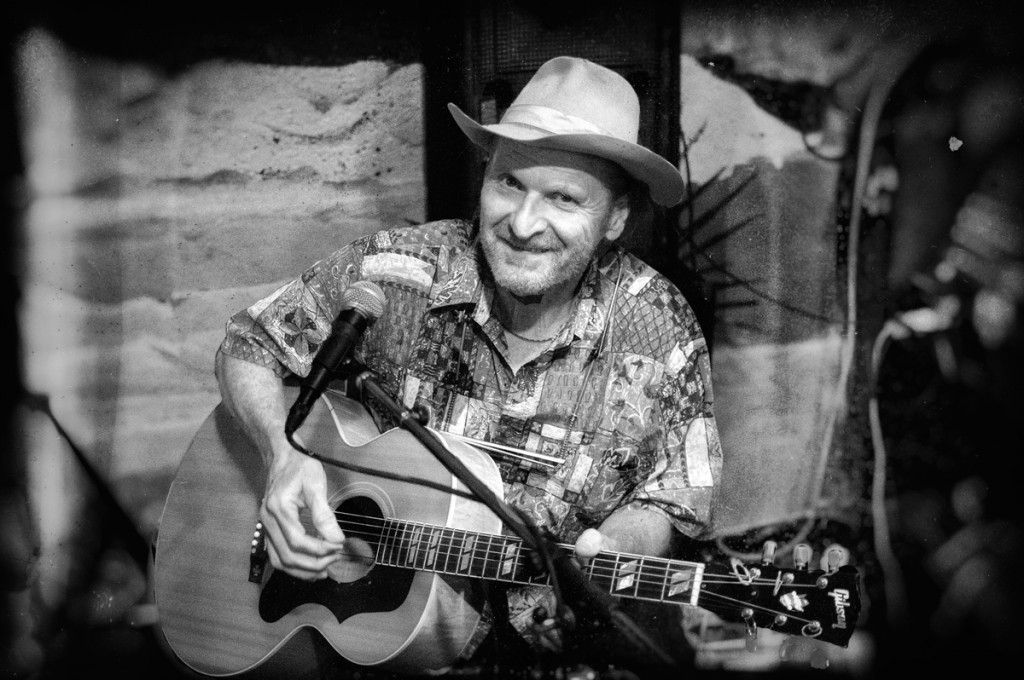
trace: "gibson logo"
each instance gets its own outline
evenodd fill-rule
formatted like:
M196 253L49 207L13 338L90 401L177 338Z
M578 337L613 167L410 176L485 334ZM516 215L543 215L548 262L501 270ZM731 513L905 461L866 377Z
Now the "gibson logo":
M843 629L847 628L847 623L846 610L850 605L849 591L845 589L837 589L837 590L829 592L829 596L833 598L837 621L833 624L833 628L838 628Z

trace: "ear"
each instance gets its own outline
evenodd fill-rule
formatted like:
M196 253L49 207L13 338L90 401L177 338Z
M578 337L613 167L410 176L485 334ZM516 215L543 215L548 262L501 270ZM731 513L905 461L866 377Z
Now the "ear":
M627 224L630 211L630 204L628 195L623 195L616 199L612 209L607 228L604 233L604 239L610 242L619 238L622 234Z

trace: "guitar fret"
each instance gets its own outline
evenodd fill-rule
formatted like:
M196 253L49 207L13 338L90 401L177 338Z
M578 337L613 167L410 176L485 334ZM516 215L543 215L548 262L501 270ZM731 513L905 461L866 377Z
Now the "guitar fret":
M420 556L419 561L419 569L424 570L429 570L431 561L430 544L431 527L425 525L421 525L418 531L419 536L418 541L419 546L418 551Z
M405 561L406 565L415 569L418 567L417 561L420 555L419 545L422 528L418 525L413 525L410 529L408 539Z
M395 566L399 565L398 558L400 553L403 524L396 521L392 523L391 536L388 557L388 564Z
M486 550L483 546L486 536L479 534L474 534L473 548L470 555L468 575L473 576L480 576L482 573L482 568L481 561L486 557Z
M611 579L607 567L608 558L598 555L591 559L588 568L588 578L593 585L607 592L612 592Z
M455 541L455 531L449 528L442 529L442 542L444 546L444 563L440 570L444 573L454 573L454 568L452 565L452 558Z
M431 570L435 568L438 549L438 545L440 540L440 530L435 527L428 527L429 534L429 538L427 542L426 554L424 567Z
M670 573L669 578L670 585L667 595L667 599L673 599L690 592L694 585L693 580L693 574L692 570L677 570Z
M495 535L487 535L487 545L482 560L482 564L480 574L484 579L493 579L497 573L498 567L498 559L494 557L494 545Z
M379 564L386 565L390 565L391 561L391 556L394 549L395 531L395 520L391 519L385 519L385 529L382 533L381 537L379 550L380 556Z
M514 541L510 540L507 536L502 536L497 561L497 567L495 579L503 581L510 581L515 577L518 561L518 544Z
M518 545L510 540L506 540L500 562L499 571L495 578L502 578L505 580L512 580L518 571L520 550Z
M407 522L403 525L399 563L399 566L407 567L412 566L410 563L410 553L415 554L415 544L413 541L415 529L415 525Z
M408 530L408 523L403 521L396 524L396 528L393 546L393 550L391 562L394 566L401 566L403 562Z
M617 555L615 562L612 588L611 593L620 595L622 591L632 588L636 579L636 564L635 560L630 560L620 565L623 556Z
M665 568L662 578L661 591L659 599L664 601L669 598L669 590L670 576L672 572L669 568Z
M468 575L473 576L478 576L482 575L484 566L483 562L486 558L486 548L483 547L485 535L475 534L474 537L473 548L470 559Z
M666 570L667 560L657 558L643 557L641 560L640 576L638 580L635 596L647 600L660 601L663 588L663 586L657 576L663 575Z
M375 562L385 566L394 566L518 583L545 585L550 583L550 575L545 572L535 574L525 568L530 555L522 542L513 537L469 532L454 529L400 521L388 518L383 520ZM702 565L635 555L615 554L595 557L584 567L584 573L592 584L613 595L663 602L688 602L696 605ZM570 551L572 546L559 546Z
M405 522L396 522L395 529L392 540L391 550L389 556L389 564L393 566L399 566L403 537L405 529Z
M665 560L654 557L641 556L640 560L640 564L637 570L638 574L636 590L633 591L634 596L648 600L652 599L656 600L662 589L652 577L660 570L665 570Z
M415 544L414 549L416 556L415 562L416 564L415 568L419 570L428 570L429 550L429 539L430 529L427 525L417 524L414 533L414 539Z
M466 573L472 565L473 554L477 538L474 534L467 534L464 538L457 567L457 572L462 573Z
M384 519L382 527L375 551L375 564L385 564L385 555L388 545L388 536L391 524L391 519Z

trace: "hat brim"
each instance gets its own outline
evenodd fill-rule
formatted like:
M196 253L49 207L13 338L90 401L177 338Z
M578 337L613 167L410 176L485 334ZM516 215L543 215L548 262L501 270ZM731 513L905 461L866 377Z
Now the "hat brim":
M684 197L685 183L678 169L661 156L640 145L631 143L614 137L598 134L554 134L536 127L516 123L506 124L481 125L460 110L455 104L449 103L448 107L455 121L470 141L488 152L492 150L496 136L524 143L541 145L545 147L597 156L618 164L630 175L647 186L652 200L656 203L665 207L676 206Z

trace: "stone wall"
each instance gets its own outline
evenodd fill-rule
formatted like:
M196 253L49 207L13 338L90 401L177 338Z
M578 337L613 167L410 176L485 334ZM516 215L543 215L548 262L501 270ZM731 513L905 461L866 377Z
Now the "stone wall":
M20 68L29 205L23 228L21 331L27 349L23 371L28 389L49 395L55 415L114 488L145 532L154 529L165 485L198 427L220 399L211 370L226 318L306 267L333 245L386 226L419 221L424 218L422 67L370 61L335 67L304 67L210 61L172 75L144 63L122 62L70 50L58 37L38 29L23 37Z

